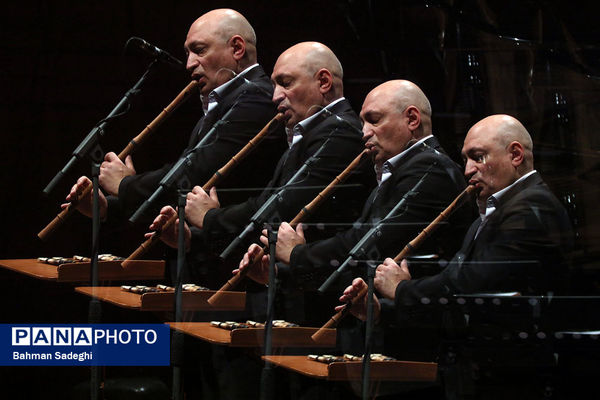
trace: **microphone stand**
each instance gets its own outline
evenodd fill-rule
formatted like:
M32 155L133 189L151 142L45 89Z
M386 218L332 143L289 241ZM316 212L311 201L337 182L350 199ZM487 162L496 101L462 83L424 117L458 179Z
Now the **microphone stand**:
M373 319L373 303L374 283L374 279L376 268L376 264L371 261L366 261L367 269L367 282L368 286L367 297L367 307L365 337L365 348L362 363L362 399L365 400L369 399L370 373L372 345Z
M153 68L158 62L158 58L151 62L142 76L132 88L128 90L109 115L100 121L88 134L73 152L71 158L68 162L54 177L48 185L44 188L43 193L48 196L58 183L73 167L77 161L91 155L98 142L98 139L104 135L106 127L111 120L123 111L133 97L141 92L141 88L143 84L149 76Z
M182 306L182 281L183 269L185 261L185 236L184 232L185 226L185 212L186 198L188 190L180 189L185 186L190 186L180 181L179 184L180 188L178 192L178 215L179 221L178 248L176 274L175 297L175 322L182 322L183 317ZM179 400L183 399L182 371L180 365L174 365L173 370L173 376L172 399ZM175 354L173 358L178 362L182 361L184 356L182 353L183 341L183 335L179 330L174 330L172 338L172 347Z
M100 162L103 158L103 153L99 146L95 146L94 154L99 155L98 159L92 160L92 165L91 172L93 189L92 214L92 239L90 269L90 278L92 289L92 297L89 304L88 315L88 321L92 324L100 323L101 317L101 304L95 295L96 288L98 285L98 266L99 244L100 217L99 202L99 187L98 178L100 170ZM97 400L101 398L101 379L99 366L91 365L90 388L90 399Z
M368 231L350 251L347 258L327 279L318 289L318 293L325 293L328 289L338 278L345 270L352 260L363 259L368 258L369 249L373 248L375 244L383 234L382 229L387 222L392 218L402 215L406 210L406 203L410 198L415 196L419 193L419 189L434 166L436 166L438 162L433 162L412 189L406 192L398 203L388 212L386 216Z
M276 290L275 263L275 254L277 238L277 231L273 229L270 225L266 225L269 247L270 260L269 265L269 276L268 297L264 336L264 354L267 356L272 355L272 327L274 316L274 299ZM269 361L265 361L265 365L261 375L261 400L270 400L274 398L273 377L273 369L272 365Z
M304 162L304 163L288 181L285 185L281 187L266 200L260 208L254 214L250 219L250 223L243 230L228 246L219 256L220 259L224 260L228 258L231 254L236 249L242 244L246 236L251 233L268 219L276 212L276 208L286 190L288 190L291 185L295 184L308 168L318 160L322 152L330 140L329 137L315 153Z
M183 176L186 169L193 164L193 158L195 155L197 150L204 146L213 136L222 125L228 123L228 118L235 108L236 102L223 116L220 120L215 123L212 127L187 155L181 157L166 175L160 181L159 186L155 191L135 212L129 219L129 222L133 223L137 222L142 215L149 209L151 205L155 203L158 198ZM241 97L245 92L242 92L239 97Z

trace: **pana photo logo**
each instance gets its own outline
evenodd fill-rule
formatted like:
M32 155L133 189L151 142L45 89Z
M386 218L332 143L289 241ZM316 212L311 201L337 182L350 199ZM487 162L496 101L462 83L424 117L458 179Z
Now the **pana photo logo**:
M169 365L170 357L170 330L166 324L128 324L50 325L0 324L0 346L1 350L0 365L120 365L124 366L147 365Z

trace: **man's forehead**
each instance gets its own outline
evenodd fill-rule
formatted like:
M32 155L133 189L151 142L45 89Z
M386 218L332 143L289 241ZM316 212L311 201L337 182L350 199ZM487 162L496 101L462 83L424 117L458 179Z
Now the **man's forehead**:
M462 153L464 154L471 151L488 151L492 142L491 137L481 130L475 131L469 131L465 139L463 146Z
M207 40L204 39L206 38L194 37L188 37L184 44L184 47L190 47L195 46L202 45L202 46L207 44Z
M378 112L378 108L377 105L370 102L365 101L362 107L360 112L360 116L362 117L373 114Z
M187 35L186 42L190 41L207 40L210 38L214 37L218 29L218 25L213 21L208 20L204 19L199 19L192 24L189 30Z
M297 77L301 75L303 71L298 65L288 60L281 60L283 61L278 61L274 67L271 77L273 81L280 79Z
M281 79L288 77L291 77L291 73L285 68L277 66L276 66L273 71L271 78L272 80Z

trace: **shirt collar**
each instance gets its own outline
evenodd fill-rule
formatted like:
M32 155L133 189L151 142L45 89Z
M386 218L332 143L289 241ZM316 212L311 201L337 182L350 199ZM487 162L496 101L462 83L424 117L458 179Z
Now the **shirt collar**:
M255 63L236 75L234 77L211 91L208 96L201 96L201 99L205 115L217 106L219 101L227 92L227 91L233 84L233 82L242 77L249 71L259 65Z
M375 170L378 183L380 185L391 176L392 172L394 168L398 163L406 154L409 150L422 143L434 135L429 135L422 138L408 147L400 153L392 157L384 162L381 168L375 166Z
M287 136L288 145L291 149L291 147L302 139L304 133L308 130L307 127L320 115L325 112L344 99L344 97L335 100L314 114L297 123L292 129L287 128L285 129Z
M536 170L532 170L518 179L510 185L498 191L490 196L486 201L486 208L484 213L480 213L481 220L486 220L496 209L499 203L500 199L508 190L519 182L525 179L536 172Z

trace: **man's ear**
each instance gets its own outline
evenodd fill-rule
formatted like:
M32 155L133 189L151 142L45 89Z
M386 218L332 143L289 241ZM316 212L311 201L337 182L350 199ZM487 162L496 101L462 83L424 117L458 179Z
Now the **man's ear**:
M420 127L421 123L421 117L419 109L415 106L411 105L406 108L406 114L408 118L408 125L410 130L413 131L417 130Z
M236 61L238 61L244 57L246 50L245 42L243 38L239 35L235 35L230 38L229 43L230 48L231 46L233 56Z
M512 165L516 167L522 164L524 160L524 149L520 142L514 141L508 145L507 150L510 154L511 160Z
M333 77L330 71L324 68L322 68L316 73L316 77L318 81L319 85L319 90L321 94L324 94L330 91L333 85Z

